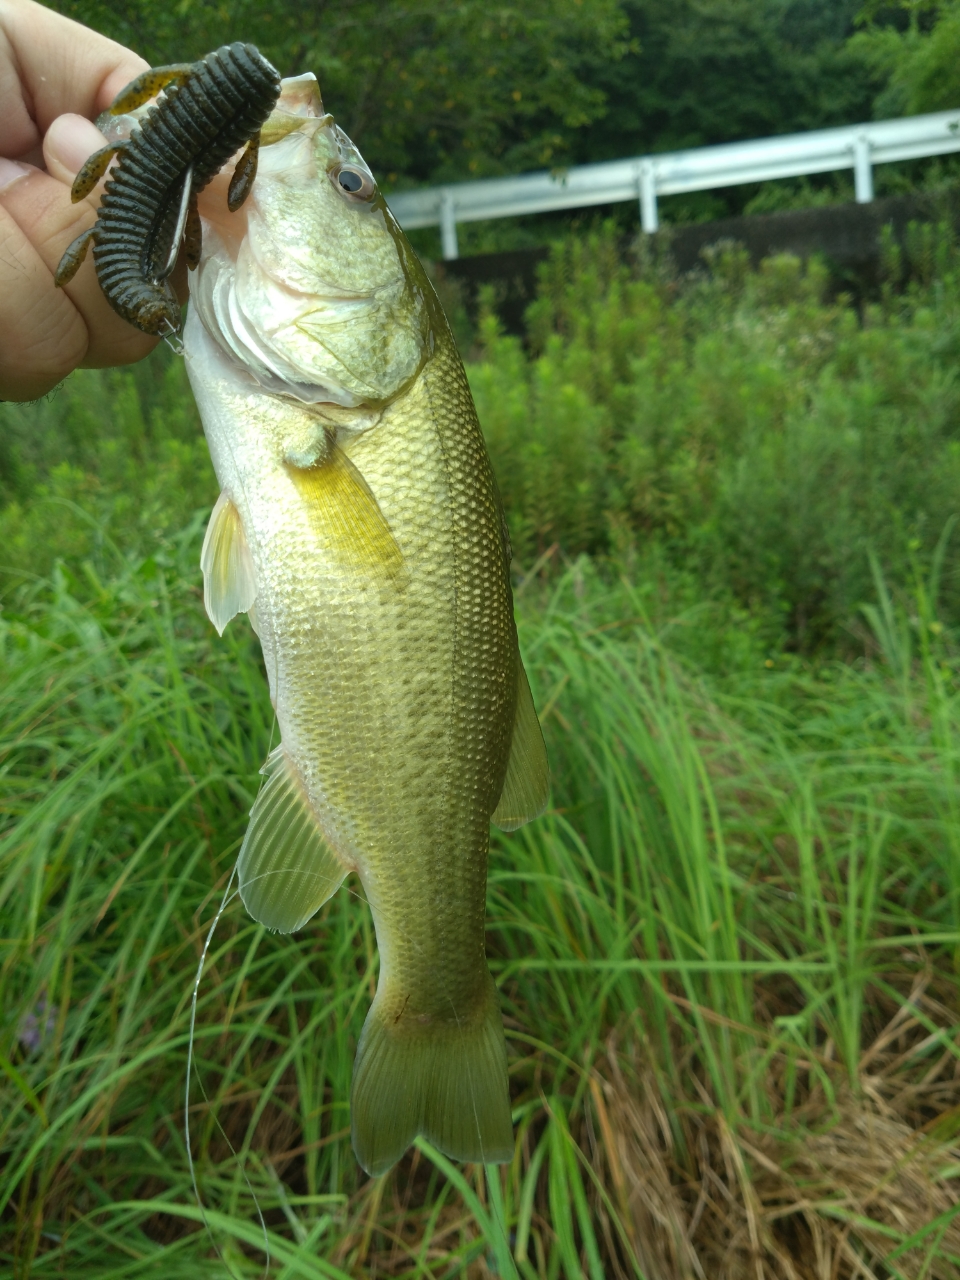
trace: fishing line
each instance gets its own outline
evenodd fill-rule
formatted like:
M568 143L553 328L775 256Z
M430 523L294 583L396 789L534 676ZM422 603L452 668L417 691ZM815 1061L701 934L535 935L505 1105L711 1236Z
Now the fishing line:
M223 899L207 933L195 977L192 993L186 1070L184 1114L184 1130L187 1160L193 1189L203 1224L218 1257L235 1280L240 1280L225 1259L211 1229L200 1193L192 1153L190 1137L190 1078L194 1055L196 1016L199 988L208 952L217 926L226 908L239 893L239 888L231 892L237 873L237 863L235 862L225 889ZM263 1234L265 1259L264 1280L268 1277L271 1260L268 1233L260 1203L247 1175L244 1165L214 1111L213 1116L214 1123L225 1141L240 1170L254 1203ZM278 725L275 714L271 727L268 755L272 749L274 734ZM210 1101L198 1071L198 1083L205 1103ZM262 777L259 790L264 786Z
M192 1154L190 1134L190 1078L193 1065L196 1017L199 987L208 952L217 926L226 908L239 893L239 889L231 891L237 872L236 863L231 872L220 906L208 931L199 961L192 992L185 1088L184 1130L187 1160L193 1190L205 1229L218 1257L234 1280L242 1280L226 1260L212 1231L200 1193ZM268 1233L260 1203L247 1175L244 1165L214 1112L213 1120L238 1166L254 1203L263 1234L265 1259L264 1280L269 1274L271 1259ZM210 1102L198 1071L198 1082L205 1102Z

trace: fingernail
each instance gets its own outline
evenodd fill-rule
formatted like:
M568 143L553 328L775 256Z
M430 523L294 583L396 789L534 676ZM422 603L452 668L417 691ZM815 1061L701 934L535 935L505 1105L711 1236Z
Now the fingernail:
M84 117L73 114L66 114L54 119L45 136L43 146L45 159L49 170L55 173L57 165L70 174L76 174L91 154L105 144L105 139L96 126Z
M0 192L18 180L36 171L32 166L0 157Z

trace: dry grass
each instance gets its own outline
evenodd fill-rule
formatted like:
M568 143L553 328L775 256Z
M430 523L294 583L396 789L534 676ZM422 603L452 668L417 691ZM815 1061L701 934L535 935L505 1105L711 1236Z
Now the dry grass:
M956 1025L947 1008L927 993L928 972L864 1053L854 1082L837 1065L828 1043L816 1064L777 1055L765 1078L771 1118L760 1130L731 1125L687 1057L682 1076L696 1088L683 1106L671 1106L660 1087L657 1069L639 1041L611 1035L602 1058L582 1071L584 1105L572 1133L581 1165L594 1176L585 1178L604 1276L666 1280L954 1280L960 1268L960 1075L956 1055L947 1048L930 1064L924 1050ZM417 1149L388 1177L366 1184L345 1208L338 1248L330 1259L352 1276L444 1275L451 1253L466 1261L462 1274L476 1280L498 1274L470 1207L454 1187L438 1207L436 1168ZM534 1177L529 1259L538 1275L558 1228L548 1169L531 1161L554 1108L545 1101L503 1182ZM464 1176L481 1204L488 1204L482 1169L469 1167ZM582 1276L591 1274L581 1235L578 1240ZM410 1270L414 1257L423 1272Z
M931 1065L911 1073L908 1065L956 1024L946 1007L926 994L927 975L864 1053L854 1082L836 1068L828 1044L813 1088L809 1062L793 1060L794 1089L807 1094L799 1106L784 1107L789 1064L782 1058L772 1063L765 1079L773 1118L761 1132L733 1131L705 1085L694 1076L698 1094L682 1110L668 1110L656 1074L637 1048L626 1054L612 1038L592 1082L591 1093L601 1137L590 1152L595 1168L609 1188L645 1280L881 1280L893 1276L955 1280L960 1262L960 1063L947 1047ZM914 1244L891 1251L891 1238L913 1238ZM630 1275L633 1269L621 1260L616 1273Z

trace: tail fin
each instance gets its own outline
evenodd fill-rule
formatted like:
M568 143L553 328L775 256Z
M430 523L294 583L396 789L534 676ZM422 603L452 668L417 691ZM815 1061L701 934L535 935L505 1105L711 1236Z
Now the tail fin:
M506 1046L496 990L491 978L489 998L469 1021L422 1024L409 1017L399 1027L391 1016L384 1017L383 1004L378 997L370 1009L360 1039L354 1071L351 1105L353 1147L359 1164L373 1177L387 1172L420 1133L450 1158L465 1162L504 1163L512 1159L514 1146L507 1076Z

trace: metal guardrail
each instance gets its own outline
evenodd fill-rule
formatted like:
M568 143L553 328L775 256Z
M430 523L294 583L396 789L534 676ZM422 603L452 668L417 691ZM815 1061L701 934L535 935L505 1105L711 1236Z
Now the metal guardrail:
M458 258L457 223L639 199L642 230L653 233L658 227L657 197L661 196L847 169L854 171L856 200L862 204L873 200L873 165L960 152L960 110L931 114L579 166L555 173L543 172L395 193L387 202L404 229L440 225L444 259Z

